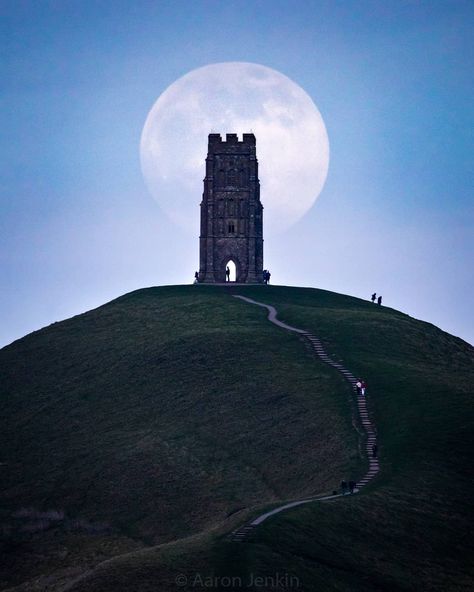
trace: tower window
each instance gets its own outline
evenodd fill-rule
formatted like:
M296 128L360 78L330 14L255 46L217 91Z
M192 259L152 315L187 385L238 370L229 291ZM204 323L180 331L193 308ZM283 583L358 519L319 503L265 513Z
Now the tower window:
M235 223L233 222L229 222L228 225L228 233L231 234L235 233Z
M238 171L236 169L232 169L228 171L227 182L227 184L232 186L236 185L237 181L237 175Z

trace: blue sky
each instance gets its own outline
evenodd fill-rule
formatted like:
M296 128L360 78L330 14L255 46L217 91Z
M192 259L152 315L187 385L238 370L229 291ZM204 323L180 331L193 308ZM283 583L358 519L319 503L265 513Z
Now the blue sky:
M139 140L146 117L157 97L176 79L195 68L214 62L237 61L256 62L280 71L301 86L313 98L326 123L332 151L328 179L319 199L304 219L282 235L265 241L265 262L275 283L321 287L366 298L375 290L383 295L385 303L436 325L473 343L472 303L473 203L473 144L474 4L470 2L336 2L226 1L120 2L81 1L31 2L2 2L0 33L1 76L0 295L0 346L50 323L90 309L131 290L146 286L191 282L198 263L198 238L173 227L147 191L140 171ZM202 186L196 189L196 214L198 218Z

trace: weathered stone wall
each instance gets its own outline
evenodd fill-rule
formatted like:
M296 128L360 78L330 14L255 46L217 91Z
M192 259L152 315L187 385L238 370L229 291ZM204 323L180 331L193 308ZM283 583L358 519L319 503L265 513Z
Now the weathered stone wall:
M206 160L206 176L204 180L204 189L201 207L200 260L199 281L205 283L225 282L226 264L231 260L235 263L237 272L236 281L240 283L263 283L263 209L260 199L260 186L258 176L258 162L256 156L256 140L254 134L243 134L243 138L240 142L236 134L227 134L224 142L219 134L210 134L208 140L208 154Z

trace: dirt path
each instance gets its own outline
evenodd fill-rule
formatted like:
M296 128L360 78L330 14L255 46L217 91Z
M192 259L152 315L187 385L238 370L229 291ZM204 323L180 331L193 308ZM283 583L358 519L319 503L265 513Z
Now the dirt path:
M319 339L314 335L306 330L294 327L277 319L277 311L273 306L262 303L240 295L233 296L251 304L260 306L268 310L268 320L282 329L297 333L308 339L315 354L322 361L338 370L351 385L356 393L356 377L342 364L331 359L325 351ZM356 493L374 478L380 469L378 458L373 456L373 446L377 444L376 435L376 428L369 418L365 395L355 394L360 422L365 432L366 440L366 452L369 463L369 470L357 483L354 493ZM233 531L229 538L233 541L244 541L248 534L260 524L272 516L291 508L313 502L330 500L344 496L340 494L307 498L291 501L262 514Z

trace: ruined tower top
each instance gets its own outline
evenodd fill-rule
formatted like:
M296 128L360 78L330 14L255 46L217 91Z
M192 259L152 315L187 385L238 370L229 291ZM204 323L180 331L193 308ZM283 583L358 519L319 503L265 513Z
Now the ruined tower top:
M222 139L221 134L216 133L212 133L208 135L209 147L219 145L219 147L224 149L228 148L231 149L237 145L245 145L256 146L256 139L253 133L243 133L243 138L240 142L237 134L233 133L227 133L225 142Z

